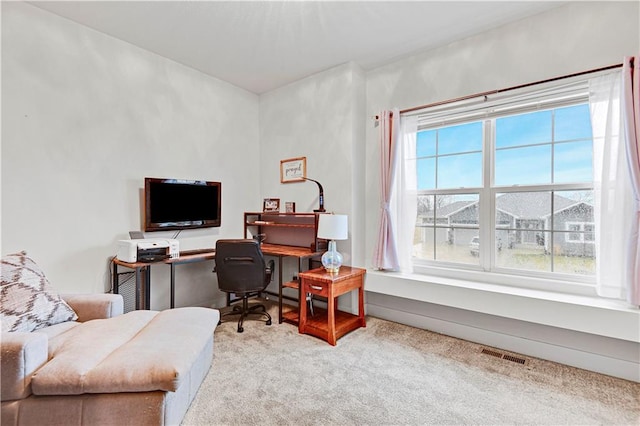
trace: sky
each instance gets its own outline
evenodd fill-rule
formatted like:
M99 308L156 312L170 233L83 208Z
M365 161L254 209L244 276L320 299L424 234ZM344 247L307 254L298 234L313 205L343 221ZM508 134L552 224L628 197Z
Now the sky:
M495 185L500 186L590 182L593 180L591 123L588 104L574 106L510 116L496 119L495 140ZM418 189L478 188L482 186L482 150L483 122L470 123L419 132L416 139Z

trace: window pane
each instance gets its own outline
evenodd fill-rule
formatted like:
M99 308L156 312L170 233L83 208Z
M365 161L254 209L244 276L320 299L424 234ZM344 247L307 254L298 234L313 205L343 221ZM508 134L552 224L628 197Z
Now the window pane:
M413 251L413 256L419 259L426 260L434 260L435 256L434 245L434 240L435 228L421 225L417 225L415 231Z
M479 196L476 194L458 194L454 195L439 195L435 198L437 218L438 224L447 226L456 225L465 225L478 227L479 221L479 210L478 206Z
M436 185L435 178L436 173L436 169L435 165L436 163L435 158L427 158L425 159L418 159L416 163L417 185L418 190L435 189Z
M479 230L476 228L464 228L451 227L447 228L436 228L437 243L435 250L435 259L441 261L479 265L479 249L478 238Z
M437 220L435 260L479 265L478 246L472 247L471 240L479 234L479 210L478 206L479 196L475 194L458 194L454 195L439 195L435 197L435 203Z
M551 145L540 146L500 150L496 150L495 165L495 185L503 185L546 184L551 182Z
M496 194L496 213L495 224L497 229L507 229L525 231L550 230L549 218L551 213L551 192L545 191L543 192L526 192L500 193ZM535 238L531 239L529 237L528 242L535 242ZM519 239L518 242L524 242Z
M554 213L553 220L554 224L553 229L563 231L581 231L585 230L583 225L586 224L594 225L593 191L588 190L582 191L559 191L555 192L554 201ZM572 228L578 226L575 230ZM592 227L591 232L594 232Z
M552 111L541 111L537 112L500 118L496 120L496 148L500 148L551 142L551 135Z
M465 188L480 187L482 184L482 153L474 153L472 154L463 154L438 157L438 180L437 187L441 189L444 188Z
M567 243L565 232L554 233L554 272L578 275L594 275L596 271L595 245L586 241L579 243Z
M555 110L554 125L554 141L558 141L582 139L591 139L592 137L590 114L589 108L587 104L583 104Z
M588 141L554 144L554 183L591 182L593 179L593 152L592 141Z
M417 155L418 157L431 156L436 156L436 130L431 130L429 131L422 131L417 133L416 145Z
M450 194L448 195L418 195L418 211L417 226L414 243L414 255L420 259L462 263L479 265L477 246L475 253L472 253L470 244L473 238L479 234L479 211L478 206L479 194Z
M466 124L438 129L438 155L475 151L481 151L483 139L482 122L475 122Z
M546 246L546 242L549 241L550 232L534 231L520 231L514 234L521 238L525 232L532 235L522 239L525 243L512 244L511 248L508 244L497 251L496 260L496 266L500 267L526 270L551 272L551 255ZM534 243L529 243L528 240L534 240Z

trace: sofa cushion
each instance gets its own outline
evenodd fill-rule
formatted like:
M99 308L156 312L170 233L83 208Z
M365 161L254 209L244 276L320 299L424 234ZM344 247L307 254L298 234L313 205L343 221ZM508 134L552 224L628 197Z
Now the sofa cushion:
M41 333L46 335L49 340L50 340L63 333L81 324L79 322L71 321L66 322L47 327L37 330L36 333Z
M187 307L158 312L152 311L135 311L109 319L87 321L52 339L49 343L50 360L32 377L32 392L37 395L74 395L86 393L140 392L160 390L175 391L187 377L197 359L213 336L219 317L218 310L194 307Z
M41 270L25 251L3 256L1 262L0 303L0 318L2 325L2 331L13 331L28 332L60 323L77 319L77 315L69 305L62 299L51 285Z

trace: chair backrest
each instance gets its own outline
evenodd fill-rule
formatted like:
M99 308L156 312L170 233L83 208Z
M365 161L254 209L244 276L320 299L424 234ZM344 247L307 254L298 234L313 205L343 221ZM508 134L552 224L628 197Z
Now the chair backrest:
M222 239L217 241L215 262L219 289L226 292L243 293L261 291L265 289L271 280L271 275L272 271L268 270L258 241L251 239L238 239L228 240Z

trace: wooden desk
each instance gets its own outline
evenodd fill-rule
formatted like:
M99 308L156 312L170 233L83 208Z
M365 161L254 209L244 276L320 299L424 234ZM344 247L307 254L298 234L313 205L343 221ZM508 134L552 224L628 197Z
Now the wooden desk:
M312 293L327 298L327 311L317 309L314 317L308 317L306 303L302 302L299 305L300 316L299 321L299 332L309 334L323 339L335 346L338 339L349 332L358 328L366 326L364 314L364 277L366 270L347 266L342 266L337 274L327 273L324 268L318 268L300 273L300 294ZM338 310L335 298L354 290L358 290L358 316Z
M179 258L170 258L154 262L125 262L117 258L113 258L112 289L113 293L117 295L119 286L118 277L118 266L135 270L135 292L136 298L135 309L150 309L151 266L163 264L171 266L171 296L170 307L175 308L175 266L181 264L215 260L215 249L211 249L181 252ZM284 318L282 312L283 296L282 291L284 286L292 286L283 282L283 257L297 257L299 264L299 270L302 270L301 261L320 256L323 252L314 252L308 248L264 243L260 246L263 254L278 257L279 287L279 323L282 323ZM297 324L297 319L291 317L287 319Z
M279 323L282 323L285 319L290 322L297 324L297 315L294 313L285 317L283 314L283 287L299 288L298 282L283 282L283 257L296 257L298 260L298 271L302 270L302 261L321 256L322 252L313 251L309 248L302 247L262 243L261 248L263 254L278 257L278 275L279 290L278 295L279 305L278 309ZM299 305L304 305L306 299L301 295L306 294L298 291L298 300Z
M170 265L171 271L171 295L170 306L173 310L175 306L175 266L181 264L200 262L215 259L215 249L205 249L201 250L181 251L179 258L169 258L154 262L138 262L130 263L114 258L112 262L113 267L112 280L112 292L118 295L119 289L118 266L126 267L135 271L136 291L135 293L136 297L135 305L136 309L145 310L150 309L150 291L151 283L150 276L151 266L161 264L166 264ZM142 281L144 276L144 286Z

